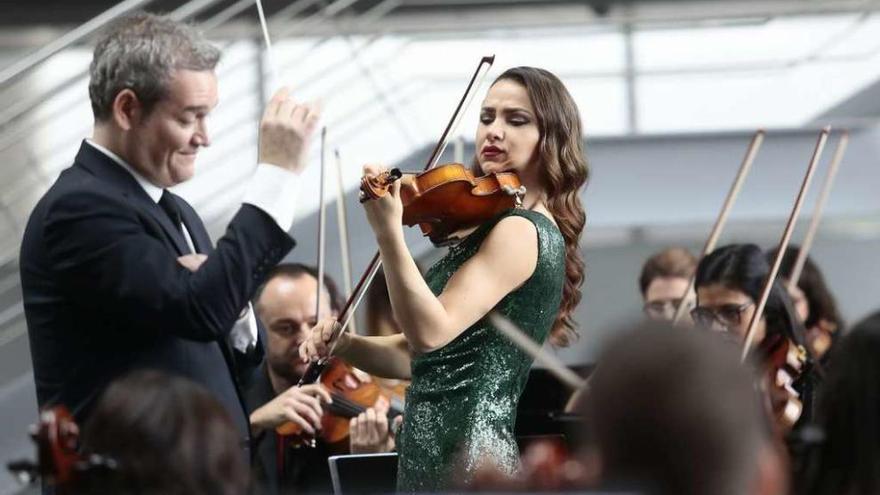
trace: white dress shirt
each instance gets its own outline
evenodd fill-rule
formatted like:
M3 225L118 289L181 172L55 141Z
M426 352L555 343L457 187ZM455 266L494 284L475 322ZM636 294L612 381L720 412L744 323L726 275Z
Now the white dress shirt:
M300 182L298 174L270 164L259 163L248 185L243 201L264 211L287 233L292 227ZM232 346L240 352L245 353L256 345L258 338L257 324L252 305L249 303L231 330L228 338ZM87 143L110 158L133 176L151 199L158 204L165 189L151 183L115 153L87 138ZM186 227L183 223L181 227L186 241L191 251L195 253L194 243Z

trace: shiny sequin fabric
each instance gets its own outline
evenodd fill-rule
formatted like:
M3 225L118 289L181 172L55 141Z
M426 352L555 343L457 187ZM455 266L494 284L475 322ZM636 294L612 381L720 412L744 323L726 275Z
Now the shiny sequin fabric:
M514 472L518 466L518 451L513 432L518 401L526 382L532 358L510 343L484 317L444 347L412 358L412 383L407 392L404 423L398 439L399 462L398 489L403 492L448 491L467 483L477 467L490 462L506 472ZM539 248L537 265L531 277L518 289L501 300L495 309L511 320L538 342L544 342L558 313L564 280L564 240L556 226L541 213L520 209L510 209L484 224L457 245L426 273L426 280L433 293L439 294L455 271L475 254L494 225L503 218L516 215L529 219L537 228Z

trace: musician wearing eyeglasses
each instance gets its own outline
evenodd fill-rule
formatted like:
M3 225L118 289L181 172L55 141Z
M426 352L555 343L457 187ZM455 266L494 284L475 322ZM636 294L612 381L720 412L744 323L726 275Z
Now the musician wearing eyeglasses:
M681 247L670 247L654 254L643 265L639 278L639 287L644 302L643 311L648 319L660 321L673 321L677 309L685 295L697 264L697 259L690 251Z
M812 418L813 394L816 378L811 356L806 349L805 332L787 292L778 279L773 285L763 313L758 315L751 345L751 355L768 370L769 386L767 392L778 425L782 431L796 430ZM723 332L738 340L745 342L749 326L755 314L770 267L761 249L753 244L735 244L719 248L702 259L697 267L695 281L697 301L691 315L697 327L713 331Z

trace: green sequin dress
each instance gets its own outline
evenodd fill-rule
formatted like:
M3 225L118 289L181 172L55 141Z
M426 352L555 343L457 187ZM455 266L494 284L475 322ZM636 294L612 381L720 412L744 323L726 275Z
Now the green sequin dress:
M484 317L442 348L412 358L412 382L407 392L404 422L398 438L399 465L398 490L405 492L447 491L467 483L476 468L487 461L512 474L519 466L518 451L514 436L517 403L524 387L533 359L504 338ZM498 221L509 216L522 216L535 224L538 235L538 258L535 271L523 285L503 298L495 308L538 342L545 342L560 307L565 273L564 239L555 225L542 214L525 209L510 209L484 224L454 247L426 273L425 280L434 294L440 294L450 277L477 252L482 242Z

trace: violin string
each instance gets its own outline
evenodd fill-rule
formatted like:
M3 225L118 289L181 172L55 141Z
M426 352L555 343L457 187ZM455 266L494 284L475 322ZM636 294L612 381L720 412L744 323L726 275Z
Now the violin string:
M365 408L360 405L350 401L344 397L333 393L333 402L329 406L330 410L335 412L339 415L350 417L355 417L364 412Z
M336 393L332 393L333 403L331 403L329 409L338 415L350 418L353 418L365 412L367 408L348 399L343 395ZM390 408L385 415L388 420L391 420L395 417L403 414L403 412L394 408Z
M339 415L350 415L353 411L351 404L347 404L340 398L334 396L333 402L328 405L328 409L333 413Z
M365 408L359 404L356 403L344 396L338 393L334 393L330 395L332 396L334 402L333 403L344 407L354 411L356 410L362 412Z
M355 417L360 414L366 411L367 408L350 400L343 396L333 392L331 395L334 401L331 407L338 402L343 405L342 409L343 413L351 414L351 417ZM387 419L391 419L395 416L403 414L403 412L394 408L390 408L386 414Z

